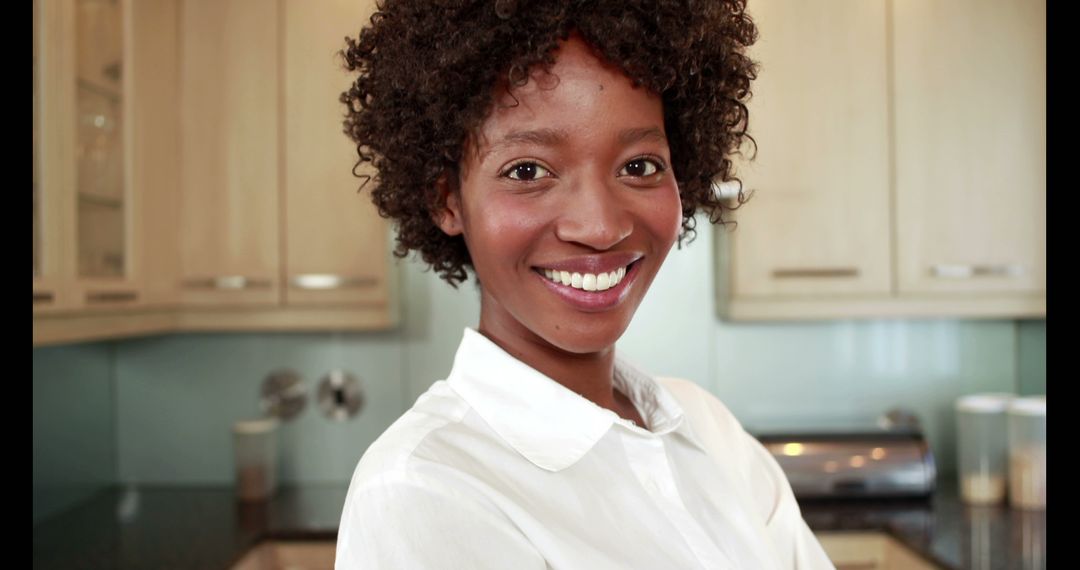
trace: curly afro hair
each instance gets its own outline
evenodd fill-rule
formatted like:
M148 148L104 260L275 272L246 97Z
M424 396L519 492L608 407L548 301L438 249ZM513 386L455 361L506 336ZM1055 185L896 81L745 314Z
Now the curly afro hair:
M706 212L711 223L722 222L723 211L736 208L746 200L730 159L750 137L747 133L750 86L759 68L744 52L757 40L758 30L746 12L744 0L384 0L355 40L346 37L345 66L358 77L340 99L348 108L343 129L357 145L359 159L353 173L371 183L371 178L357 172L367 163L376 169L372 198L381 216L394 220L398 236L394 254L401 259L414 249L452 287L465 280L472 261L462 236L447 236L432 220L442 205L436 182L442 175L456 180L466 138L480 126L495 104L494 85L524 85L534 65L549 71L557 43L576 32L601 55L621 68L637 87L643 85L661 96L672 164L680 192L683 215L679 243L694 239L695 213ZM732 205L714 191L713 181L738 184L738 204Z

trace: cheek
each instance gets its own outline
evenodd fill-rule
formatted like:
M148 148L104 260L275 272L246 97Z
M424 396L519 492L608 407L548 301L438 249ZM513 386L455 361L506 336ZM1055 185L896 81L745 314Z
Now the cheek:
M665 193L662 199L658 201L658 205L654 223L654 228L657 234L664 237L670 246L677 240L683 220L682 213L682 206L678 187L673 187L670 192Z
M512 265L520 258L526 257L531 247L536 241L545 224L532 209L525 208L511 200L509 201L488 201L481 206L471 210L466 230L467 239L470 244L474 265L487 266L497 263L501 267Z

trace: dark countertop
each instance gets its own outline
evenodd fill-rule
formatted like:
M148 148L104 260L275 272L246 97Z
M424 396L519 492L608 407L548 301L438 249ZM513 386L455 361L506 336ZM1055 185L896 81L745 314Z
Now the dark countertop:
M33 568L59 568L68 569L188 568L226 570L262 540L335 540L347 484L283 487L274 499L266 503L245 504L235 501L232 487L141 486L136 488L118 487L106 490L83 503L33 526ZM1004 507L968 507L958 501L955 477L945 476L931 500L831 501L800 501L804 518L813 531L882 531L946 568L1001 569L1036 569L1045 568L1045 513L1014 510Z
M931 561L946 568L984 570L1013 569L1040 570L1045 568L1045 511L1024 511L1004 506L970 506L960 502L958 485L955 475L949 474L939 478L935 492L930 499L853 500L799 500L803 518L813 531L883 531Z

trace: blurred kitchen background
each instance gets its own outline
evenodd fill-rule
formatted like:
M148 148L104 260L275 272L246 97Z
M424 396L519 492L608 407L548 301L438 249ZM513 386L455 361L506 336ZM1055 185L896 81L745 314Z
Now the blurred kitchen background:
M476 326L480 303L471 282L454 291L417 261L391 258L392 229L374 213L351 173L355 151L342 133L339 94L349 83L333 55L372 10L368 2L262 2L254 0L35 0L33 466L35 523L116 484L232 485L232 423L259 416L262 383L273 372L291 368L303 379L308 401L300 415L280 426L282 483L346 484L363 450L433 383L447 374L464 326ZM955 470L955 399L972 392L1045 393L1045 7L1043 3L879 1L754 4L762 38L754 53L763 63L750 114L758 158L738 171L755 196L734 215L738 229L698 221L696 241L672 252L618 349L652 374L688 378L718 395L747 427L872 421L894 406L916 412L942 472ZM355 418L329 419L317 406L318 381L335 369L357 376L365 402Z

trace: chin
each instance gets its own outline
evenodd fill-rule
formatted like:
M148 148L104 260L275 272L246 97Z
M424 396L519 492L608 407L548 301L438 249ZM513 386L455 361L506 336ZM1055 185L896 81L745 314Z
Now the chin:
M568 326L564 323L559 325L559 329L550 328L548 331L549 335L546 339L550 344L563 351L575 354L589 354L603 351L613 347L616 342L629 326L629 321L617 324L606 323L602 326L574 325Z

